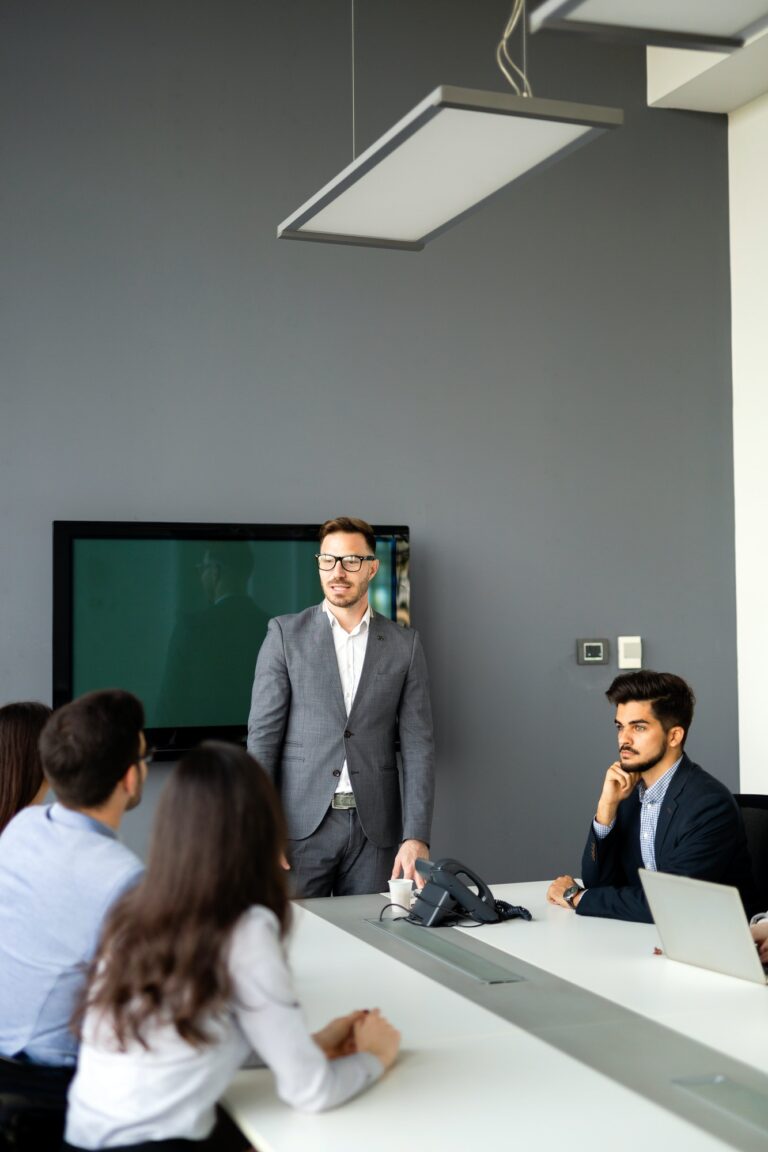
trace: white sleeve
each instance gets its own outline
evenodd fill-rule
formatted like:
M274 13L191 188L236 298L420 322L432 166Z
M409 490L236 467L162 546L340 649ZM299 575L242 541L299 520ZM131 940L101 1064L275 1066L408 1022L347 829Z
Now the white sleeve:
M329 1061L310 1035L294 991L275 916L265 908L255 907L245 913L235 928L230 949L229 968L233 981L233 1010L239 1026L249 1043L275 1075L277 1093L286 1103L302 1111L317 1112L336 1106L362 1091L382 1075L384 1067L375 1056L364 1052Z

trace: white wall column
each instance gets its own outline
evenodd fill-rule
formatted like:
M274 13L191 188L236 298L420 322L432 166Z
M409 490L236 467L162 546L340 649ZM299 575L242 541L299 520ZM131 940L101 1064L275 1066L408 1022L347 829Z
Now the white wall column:
M765 725L768 718L768 94L730 113L729 140L732 313L735 530L740 758L740 791L768 793L768 742Z

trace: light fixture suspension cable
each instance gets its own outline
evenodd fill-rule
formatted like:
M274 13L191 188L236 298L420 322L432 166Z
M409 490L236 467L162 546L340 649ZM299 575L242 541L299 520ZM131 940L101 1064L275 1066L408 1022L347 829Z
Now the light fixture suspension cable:
M523 0L522 21L522 67L529 93L532 94L530 90L530 85L527 79L527 13L525 0Z
M511 13L496 51L497 64L517 95L530 97L534 94L527 77L527 24L525 8L525 0L514 0ZM522 17L522 39L523 65L522 69L514 62L509 49L509 41Z
M355 0L351 0L351 84L352 106L351 126L352 132L352 156L353 162L356 158L356 113L355 100L356 96L355 87Z

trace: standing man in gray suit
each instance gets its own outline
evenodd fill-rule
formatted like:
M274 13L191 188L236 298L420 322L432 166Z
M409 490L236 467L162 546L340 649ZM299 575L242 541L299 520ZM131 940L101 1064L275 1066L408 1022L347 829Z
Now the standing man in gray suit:
M322 525L317 559L324 601L303 612L272 618L257 660L248 727L248 748L274 780L280 792L288 826L290 857L297 895L307 897L368 893L382 890L390 877L414 878L416 858L427 858L434 793L434 760L432 722L425 657L418 633L373 612L368 601L368 586L378 570L373 529L364 521L341 516ZM402 787L396 759L396 740L399 735L402 766Z

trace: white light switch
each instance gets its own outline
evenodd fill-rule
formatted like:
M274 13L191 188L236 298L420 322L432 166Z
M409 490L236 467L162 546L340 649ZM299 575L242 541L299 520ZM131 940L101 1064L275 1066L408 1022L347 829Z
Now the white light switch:
M642 638L638 636L621 636L617 638L618 668L627 670L642 668Z

